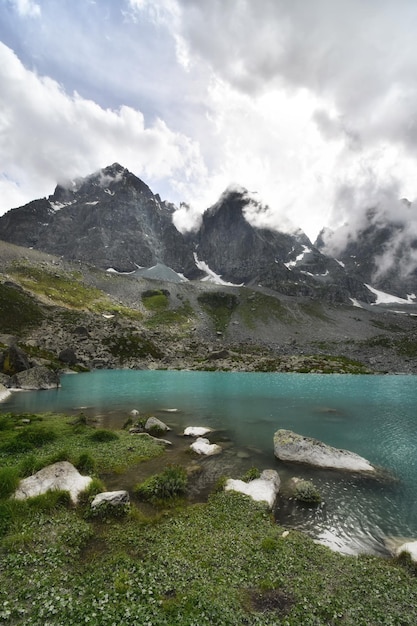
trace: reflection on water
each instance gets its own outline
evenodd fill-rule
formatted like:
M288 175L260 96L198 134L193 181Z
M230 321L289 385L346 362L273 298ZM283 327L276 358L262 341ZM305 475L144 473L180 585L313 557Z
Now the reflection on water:
M278 469L281 477L283 494L277 503L276 518L280 523L299 528L345 551L384 552L383 539L386 535L417 536L417 465L416 461L417 435L417 388L415 376L366 376L142 371L121 370L64 376L59 390L17 393L3 403L2 409L6 411L83 413L101 427L121 428L134 407L144 414L154 414L173 428L169 436L174 444L163 459L155 460L157 468L164 462L190 463L186 450L190 442L180 435L187 425L203 425L216 429L210 440L220 442L224 450L222 455L198 461L203 471L193 474L191 482L191 498L203 499L222 475L238 477L251 467ZM331 445L352 450L389 471L398 480L382 482L335 472L327 472L278 462L273 455L273 434L279 428L287 428L322 440ZM304 508L285 498L285 483L293 476L302 476L313 480L323 496L323 504L317 509ZM129 489L154 469L149 465L135 468L124 479Z

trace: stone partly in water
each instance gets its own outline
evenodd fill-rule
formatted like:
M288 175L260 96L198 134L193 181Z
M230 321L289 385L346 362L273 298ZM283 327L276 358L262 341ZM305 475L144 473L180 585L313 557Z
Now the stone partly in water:
M119 490L117 491L103 492L96 495L91 504L91 509L97 509L104 505L109 505L115 507L124 507L130 504L130 500L129 493L124 490Z
M260 477L249 482L245 482L241 480L228 479L225 486L225 491L236 491L247 495L256 501L265 501L271 510L273 507L280 488L280 478L278 474L275 470L264 470Z
M199 454L199 455L210 456L218 454L222 452L222 448L217 444L211 444L207 438L198 437L197 439L190 447L193 451Z
M21 500L40 495L52 490L63 490L69 492L73 502L77 503L78 495L88 487L92 480L90 476L82 476L72 464L66 461L62 461L46 467L29 477L22 480L14 495L16 499Z
M11 393L4 385L0 383L0 401L4 400L11 395Z
M146 431L163 432L167 432L171 430L164 422L153 416L148 418L145 424L145 429Z
M212 428L207 427L190 426L185 428L183 434L184 436L201 437L211 432L212 432Z
M56 388L60 386L59 374L45 366L36 366L19 373L12 377L12 386L26 390L43 390Z
M352 452L331 447L318 440L300 435L289 430L279 429L274 436L274 453L277 458L282 461L289 461L308 464L314 466L329 469L343 470L355 472L375 473L376 469L364 458Z
M417 540L412 540L414 541L409 541L400 545L400 546L396 548L395 553L396 556L400 556L401 554L405 553L409 555L413 563L417 563Z

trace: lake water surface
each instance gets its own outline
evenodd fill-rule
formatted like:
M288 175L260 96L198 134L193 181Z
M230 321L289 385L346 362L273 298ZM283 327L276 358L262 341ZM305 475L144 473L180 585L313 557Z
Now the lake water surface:
M205 425L218 430L217 438L224 447L224 454L203 461L211 468L213 480L222 473L238 477L247 467L272 468L279 470L285 492L285 480L294 475L311 478L321 491L325 503L316 510L296 507L283 498L279 500L276 515L279 522L305 530L314 536L347 552L383 552L385 536L417 537L417 378L412 376L374 376L163 371L102 370L84 374L62 376L62 388L48 391L16 393L2 404L2 411L84 413L105 427L121 427L132 409L136 408L143 414L157 415L173 428L173 444L184 445L178 436L187 425ZM280 463L273 455L273 434L280 427L320 439L331 445L353 451L365 457L372 463L388 470L394 479L386 482Z

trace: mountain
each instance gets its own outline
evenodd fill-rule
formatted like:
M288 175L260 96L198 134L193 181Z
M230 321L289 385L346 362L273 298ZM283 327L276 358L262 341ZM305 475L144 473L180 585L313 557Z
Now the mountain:
M166 276L167 280L200 279L219 283L270 289L289 296L305 297L336 303L359 301L372 304L377 297L364 283L404 296L416 282L416 274L403 272L402 282L398 281L399 266L405 266L407 258L402 250L397 250L395 261L385 273L377 272L384 264L383 250L390 251L399 229L393 224L385 225L370 215L369 224L354 240L350 240L337 260L326 253L324 232L315 246L300 229L294 234L254 225L261 221L265 207L243 188L225 190L218 202L204 212L199 230L185 235L178 231L173 222L174 206L164 201L141 180L119 164L115 163L91 175L57 187L52 195L12 210L0 217L0 240L54 254L71 261L78 260L105 269L113 269L118 272L133 272L146 270L146 276ZM417 240L407 254L414 252L417 265ZM378 266L378 254L382 260Z
M245 189L225 191L217 203L204 213L199 231L193 237L196 259L201 269L207 266L223 280L234 284L261 285L288 295L306 296L338 302L347 301L351 296L366 302L372 302L374 297L361 280L349 276L339 263L319 251L302 231L291 234L251 225L246 216L249 207L259 214L263 211L261 204L256 202Z
M379 290L405 299L413 294L417 294L417 237L403 222L391 220L381 216L375 209L366 211L364 224L354 235L346 233L347 227L341 227L335 231L323 230L316 241L316 246L323 252L335 254L344 267L348 274Z
M105 269L112 267L119 271L132 271L140 267L149 267L158 263L162 263L191 277L198 275L192 252L172 222L173 207L154 195L146 184L120 165L116 163L86 178L77 180L66 186L58 185L51 196L31 202L24 206L10 211L0 218L0 238L8 242L62 256L70 260L81 260Z

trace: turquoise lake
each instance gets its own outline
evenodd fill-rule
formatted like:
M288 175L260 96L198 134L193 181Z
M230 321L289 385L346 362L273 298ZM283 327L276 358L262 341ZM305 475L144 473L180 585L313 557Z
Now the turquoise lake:
M164 371L100 370L84 374L62 376L62 387L57 390L15 393L1 405L3 411L84 413L103 427L122 427L132 409L158 416L171 427L173 445L184 446L184 438L178 436L187 425L205 425L217 430L213 436L224 448L224 454L203 461L212 470L213 482L221 473L237 477L246 469L253 466L278 469L285 492L285 481L292 476L304 476L312 479L321 491L324 502L317 510L305 509L280 498L275 515L280 523L302 529L320 540L346 552L365 552L385 553L384 538L388 536L417 537L417 378L412 376L372 376ZM393 480L382 481L281 463L273 456L273 435L278 428L286 428L321 440L328 444L356 452L389 472Z

